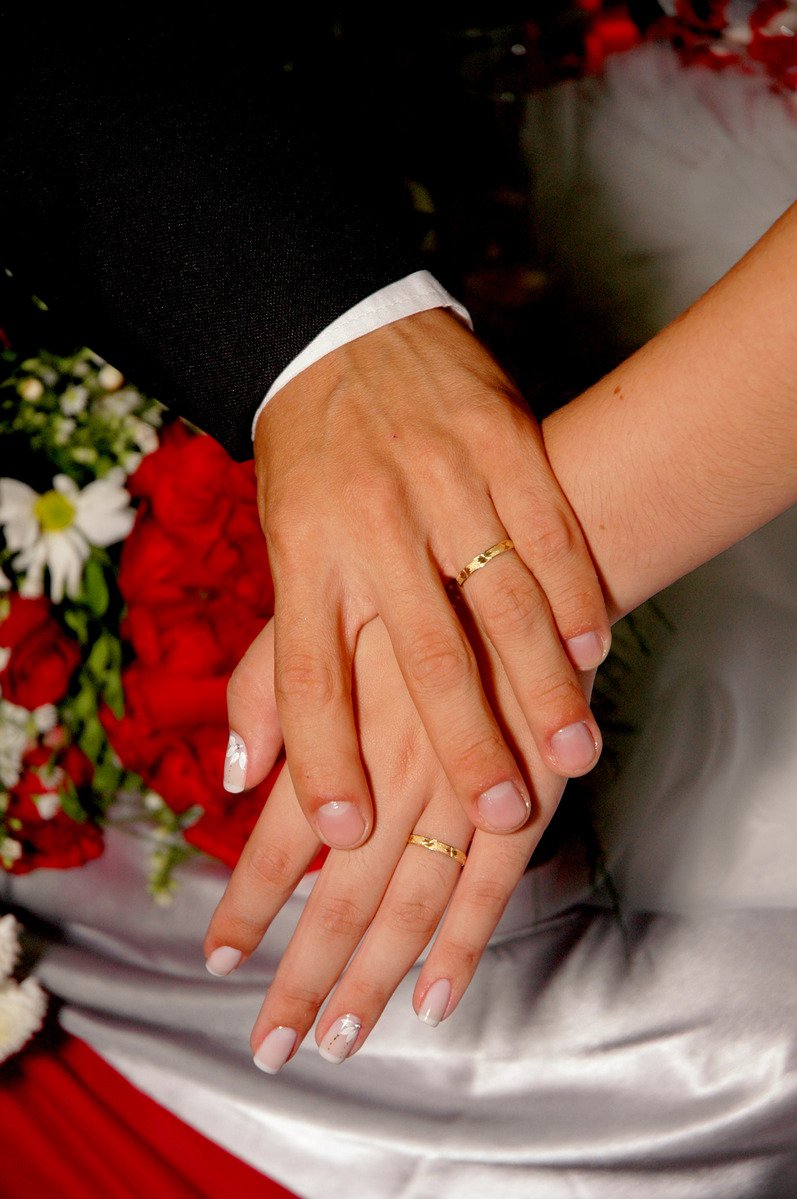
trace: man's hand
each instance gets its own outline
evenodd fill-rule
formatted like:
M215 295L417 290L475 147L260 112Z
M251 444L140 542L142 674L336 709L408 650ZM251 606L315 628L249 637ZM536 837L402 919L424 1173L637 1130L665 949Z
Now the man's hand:
M529 783L492 711L491 679L481 677L469 639L446 593L446 583L477 555L509 537L515 546L469 578L460 595L480 633L494 647L543 762L560 777L584 774L599 755L600 736L575 674L603 661L611 639L601 589L577 522L549 467L538 428L513 386L481 344L449 312L434 310L403 319L340 348L295 377L269 404L258 422L255 445L261 512L276 589L275 634L277 708L292 778L301 806L319 837L332 847L351 848L364 843L373 828L373 810L361 758L351 692L352 660L360 629L378 615L385 624L398 665L445 775L473 825L489 832L508 832L524 826L535 806ZM229 776L235 790L247 784L233 743Z

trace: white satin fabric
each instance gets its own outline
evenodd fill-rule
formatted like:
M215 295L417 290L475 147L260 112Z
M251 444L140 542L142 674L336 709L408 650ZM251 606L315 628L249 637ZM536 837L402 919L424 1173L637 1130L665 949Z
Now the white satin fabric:
M204 1132L307 1199L747 1199L797 1195L797 806L797 521L791 512L660 597L670 625L644 617L653 656L638 655L620 698L620 715L641 727L627 747L619 780L602 795L597 819L624 905L626 928L590 888L584 861L574 849L526 875L456 1016L435 1030L419 1025L409 1006L414 977L406 980L363 1050L341 1067L321 1061L309 1039L282 1075L267 1078L252 1067L246 1039L259 1002L303 902L304 883L254 959L228 981L212 980L203 969L201 936L224 882L224 871L207 862L192 865L172 909L157 909L144 894L145 841L130 832L111 834L106 857L73 874L38 874L6 882L6 897L53 925L37 974L64 1001L63 1024L86 1039L134 1082ZM797 193L797 118L756 81L681 69L664 47L645 47L611 62L606 82L569 85L530 103L527 147L539 180L538 211L557 235L555 257L587 303L599 287L601 318L614 306L632 341L688 303L745 250Z

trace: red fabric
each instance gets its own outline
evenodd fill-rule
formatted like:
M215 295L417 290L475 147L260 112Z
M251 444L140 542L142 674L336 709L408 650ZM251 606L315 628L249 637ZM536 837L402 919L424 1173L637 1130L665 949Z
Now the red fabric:
M297 1199L293 1194L217 1146L136 1089L83 1042L63 1036L54 1047L30 1049L0 1068L0 1189L3 1199L51 1196L66 1199L217 1199L231 1195L238 1199Z

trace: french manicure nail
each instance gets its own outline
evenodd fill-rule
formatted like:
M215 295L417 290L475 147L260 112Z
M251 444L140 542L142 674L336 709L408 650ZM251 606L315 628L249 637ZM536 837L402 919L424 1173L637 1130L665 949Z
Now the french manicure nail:
M566 643L571 659L579 671L586 671L598 667L605 659L607 651L603 638L597 632L588 632L568 639Z
M355 1016L351 1014L346 1014L335 1021L328 1031L323 1041L318 1047L318 1051L322 1058L333 1063L340 1063L349 1055L362 1026L362 1022Z
M330 801L319 808L316 814L317 826L323 840L333 848L351 848L362 840L365 830L365 824L359 811L353 803L346 801Z
M479 797L476 806L482 818L493 831L502 833L516 830L527 820L531 810L530 802L524 797L514 783L507 781L495 785Z
M235 970L242 960L242 952L230 946L219 946L209 955L205 963L207 971L215 977L226 977Z
M423 1002L418 1012L418 1018L424 1023L432 1027L437 1027L443 1018L451 996L451 985L448 979L440 979L433 983L426 992Z
M577 722L560 730L550 738L554 756L560 768L568 774L576 774L586 770L595 762L598 754L598 745L586 722Z
M240 793L245 789L248 757L244 741L236 732L230 731L225 758L223 785L225 790L231 793Z
M284 1026L278 1026L267 1035L255 1053L253 1060L256 1067L267 1074L276 1074L284 1065L288 1059L296 1043L298 1033L295 1030Z

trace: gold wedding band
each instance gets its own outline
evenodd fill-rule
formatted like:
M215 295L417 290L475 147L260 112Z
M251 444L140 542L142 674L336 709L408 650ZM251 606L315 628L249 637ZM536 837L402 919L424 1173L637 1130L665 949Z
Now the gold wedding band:
M412 834L408 839L407 844L416 845L431 851L443 854L451 859L461 866L465 865L467 858L466 852L440 840L416 834Z
M495 544L475 557L460 571L455 580L460 589L471 575L486 565L495 558L508 551L514 549L514 542L508 538Z

